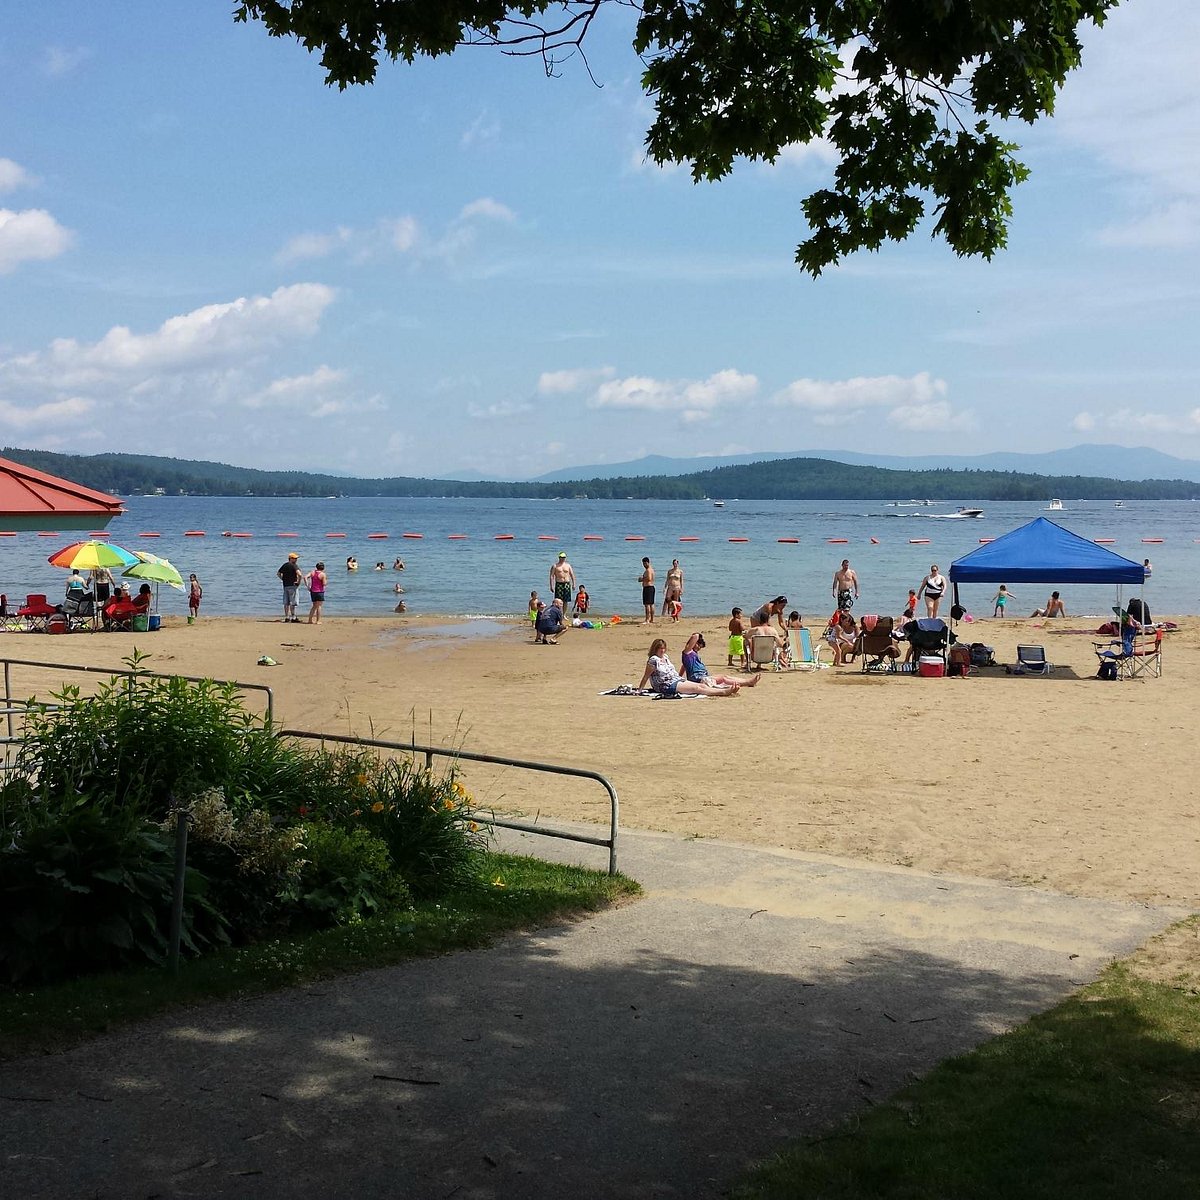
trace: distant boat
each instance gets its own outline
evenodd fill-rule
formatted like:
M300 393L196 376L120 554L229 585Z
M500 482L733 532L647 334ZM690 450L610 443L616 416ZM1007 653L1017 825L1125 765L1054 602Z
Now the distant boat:
M1062 511L1064 507L1061 499L1057 498L1052 498L1047 507L1046 511Z
M725 502L720 500L712 501L714 508L724 508Z
M1114 503L1114 508L1124 508L1124 502L1119 500Z
M963 517L978 518L984 516L984 510L979 508L967 507L959 507L958 514Z

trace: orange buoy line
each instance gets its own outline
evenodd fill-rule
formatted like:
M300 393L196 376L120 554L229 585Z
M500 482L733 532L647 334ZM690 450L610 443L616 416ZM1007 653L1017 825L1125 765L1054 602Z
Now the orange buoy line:
M981 538L978 540L980 545L989 544L995 539L991 538Z
M37 536L42 537L53 537L57 538L61 535L55 531L40 531Z
M870 537L869 541L871 545L876 545L880 544L878 539L874 537Z
M637 542L644 541L645 537L641 535L627 535L624 540L627 542Z
M385 540L389 538L389 534L385 532L367 533L367 540Z
M207 532L198 530L189 530L184 533L184 537L205 537Z
M234 538L245 539L252 538L253 534L250 532L234 532L229 535Z
M501 541L510 541L515 540L515 535L511 534L504 534L500 535L495 535L494 540Z
M747 543L751 540L746 537L729 537L727 540L732 543Z
M542 541L552 541L559 540L557 535L538 535L537 540Z
M1165 540L1160 537L1144 537L1140 540L1145 544L1162 544Z
M678 540L682 543L690 543L699 542L700 538L696 536L681 536Z
M299 537L299 533L291 531L283 531L277 533L275 536L279 538L294 538Z
M849 539L845 538L826 538L827 544L848 544Z
M152 531L139 532L138 536L144 538L154 538L161 537L161 533Z
M925 545L930 544L930 539L926 538L921 539L909 539L909 545Z
M347 535L343 532L329 532L324 535L328 539L344 539Z
M465 534L448 534L448 540L466 540L469 536Z
M583 538L584 541L592 541L597 542L605 540L601 535L584 535Z
M1098 538L1094 540L1094 544L1103 545L1110 545L1115 544L1115 539L1111 538Z
M418 540L423 538L423 534L415 532L404 532L402 535L403 538L413 540Z
M0 537L16 537L16 532L14 531L0 531Z
M781 544L798 544L800 539L793 537L782 537L777 539L777 542Z

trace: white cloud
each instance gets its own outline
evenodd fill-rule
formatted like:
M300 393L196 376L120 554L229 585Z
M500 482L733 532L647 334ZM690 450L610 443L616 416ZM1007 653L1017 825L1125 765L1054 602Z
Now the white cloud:
M477 145L491 144L498 140L501 130L501 124L498 118L488 110L484 110L475 119L462 135L460 141L461 146L465 148Z
M60 78L72 73L91 56L92 51L85 47L73 47L51 46L46 49L42 65L44 73L52 78Z
M1133 431L1166 434L1200 435L1200 407L1176 414L1150 410L1135 410L1127 407L1093 416L1085 413L1075 419L1073 426L1078 429L1081 416L1092 423L1086 428L1093 429L1098 426L1127 435Z
M349 243L353 235L352 231L345 227L339 227L331 233L317 233L311 232L298 235L289 240L276 256L277 261L284 263L309 259L326 257L336 249Z
M72 397L30 406L22 406L0 398L0 425L23 431L39 425L51 425L58 426L81 419L93 409L94 403L90 400L79 397Z
M51 259L63 253L73 242L75 234L58 223L52 215L41 209L18 211L0 208L0 274L11 272L22 262Z
M266 387L246 397L242 402L249 408L278 407L288 407L311 402L313 398L341 385L345 378L345 372L322 365L306 375L287 377L274 380Z
M533 406L529 402L515 401L501 401L486 405L469 404L467 410L468 414L472 419L494 420L505 419L526 414L532 411Z
M594 387L604 380L613 378L615 371L611 366L596 368L584 368L545 372L540 375L537 384L537 393L543 395L568 394Z
M213 369L235 370L286 340L315 334L323 313L335 296L333 290L323 285L304 283L278 289L269 296L243 297L228 303L205 306L169 319L151 333L137 334L123 326L115 326L96 342L84 343L68 338L56 339L46 350L0 359L0 396L43 392L61 400L63 392L134 396L169 389L173 377L195 381L204 373L205 399L215 399L212 390L226 384L232 391L245 390L236 375L213 375Z
M774 401L777 405L796 407L817 413L828 412L854 413L870 408L930 403L944 396L948 388L943 380L932 378L927 371L910 377L895 376L857 377L840 381L801 379L792 382L775 395Z
M908 432L941 432L974 428L974 417L968 412L956 412L945 399L926 403L897 406L887 414L888 422Z
M1055 135L1094 154L1127 190L1128 223L1106 229L1101 237L1110 245L1193 245L1200 237L1200 156L1195 152L1200 139L1200 95L1195 86L1195 57L1200 38L1200 7L1191 0L1143 0L1140 4L1117 6L1099 31L1085 25L1083 67L1068 79L1049 130Z
M655 412L678 412L688 424L703 419L718 407L745 402L756 394L759 385L756 377L728 369L699 381L675 380L660 380L649 377L633 376L601 383L588 402L589 407L641 410Z
M470 220L476 218L495 220L510 223L516 221L516 214L505 205L489 197L482 197L464 206L460 213L460 220Z
M1093 431L1096 426L1095 418L1089 413L1085 411L1077 414L1071 423L1071 428L1078 432L1085 433Z
M31 185L36 181L26 170L13 160L0 157L0 193L14 191L20 187Z

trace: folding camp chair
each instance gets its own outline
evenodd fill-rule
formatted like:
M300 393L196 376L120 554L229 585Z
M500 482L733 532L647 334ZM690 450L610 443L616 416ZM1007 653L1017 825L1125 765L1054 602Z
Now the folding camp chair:
M752 669L759 669L767 665L773 666L777 665L778 642L773 635L757 634L749 637L749 656Z
M892 635L894 622L891 616L875 617L870 630L866 628L869 617L862 618L864 623L856 649L861 658L861 672L866 673L895 673L898 669L899 650Z
M1116 673L1108 678L1131 679L1145 676L1162 677L1162 630L1155 629L1146 633L1128 631L1124 639L1093 644L1104 675L1104 664L1111 664Z
M810 631L809 628L789 629L788 633L790 646L790 669L811 670L818 670L828 665L820 661L821 642L814 645Z
M1053 671L1054 667L1047 661L1044 647L1029 645L1017 645L1017 665L1015 673L1026 674L1047 675Z
M17 616L25 620L28 631L47 632L49 618L57 614L58 610L48 603L46 594L28 594L25 605L18 609Z

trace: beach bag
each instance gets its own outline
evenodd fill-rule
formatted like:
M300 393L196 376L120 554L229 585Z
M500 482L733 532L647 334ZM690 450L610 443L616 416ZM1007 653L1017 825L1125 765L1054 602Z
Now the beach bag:
M994 648L985 644L976 642L971 644L969 648L970 662L973 666L995 666Z
M951 647L948 653L947 672L949 676L965 676L969 673L972 661L970 651L967 646L959 644Z
M1116 662L1110 661L1105 661L1100 663L1097 673L1097 678L1109 681L1115 681L1118 677L1118 667Z

